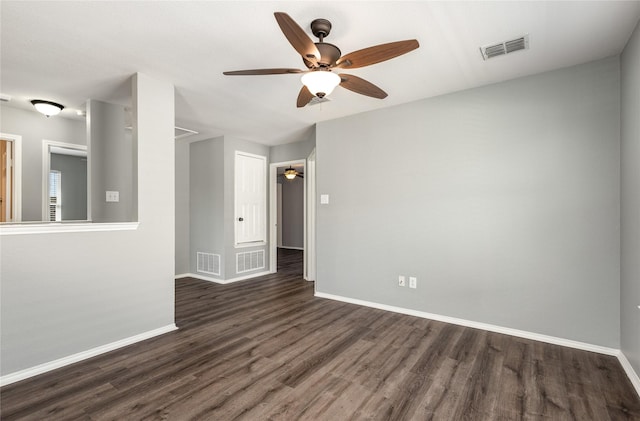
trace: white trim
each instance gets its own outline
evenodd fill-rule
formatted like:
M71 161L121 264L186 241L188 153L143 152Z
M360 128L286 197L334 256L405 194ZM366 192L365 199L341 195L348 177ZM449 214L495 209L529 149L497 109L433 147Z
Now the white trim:
M270 163L269 168L269 230L268 228L270 259L269 266L271 273L277 273L277 218L277 167L290 166L298 164L303 164L303 173L306 173L307 164L306 159L297 159L294 160ZM303 193L303 222L304 226L303 233L303 244L305 244L307 234L306 230L307 212L307 202L306 198L307 192L307 186L304 182ZM303 258L303 268L306 264L306 252Z
M295 250L304 251L304 249L303 247L299 247L283 246L279 246L276 248L280 249L284 249Z
M49 187L48 178L50 170L50 151L53 147L58 148L71 149L77 151L83 151L88 155L87 145L76 144L42 139L42 194L41 198L42 202L42 222L49 222L49 206L48 189ZM89 206L91 195L91 188L89 176L90 167L87 164L87 220L91 219Z
M447 323L509 335L572 348L614 356L618 356L620 351L617 349L561 338L505 327L446 316L393 306L325 293L316 291L315 297L330 299L373 308L439 321Z
M238 244L234 244L234 248L242 248L259 247L263 247L267 244L266 241L257 241L259 242L244 243Z
M175 279L180 279L188 277L224 285L257 277L273 274L275 272L267 271L251 274L244 276L228 279L221 279L205 276L199 274L187 273L175 275Z
M14 215L14 219L13 222L22 222L22 136L4 133L0 133L0 138L12 142L13 146L13 174L12 203Z
M314 281L316 276L316 149L314 148L307 159L305 178L307 190L305 192L306 197L305 232L306 237L304 245L305 249L304 258L304 267L303 276L306 281Z
M145 340L173 331L178 329L174 323L173 323L163 327L152 330L120 340L84 351L45 363L0 377L0 386L4 386L19 381L62 367L81 361Z
M626 357L622 351L618 351L617 357L624 370L635 389L638 395L640 396L640 378L633 368L631 364Z
M20 225L14 225L10 224L4 225L0 225L0 236L9 235L44 234L82 232L122 231L133 230L137 230L139 226L139 222L103 223L80 222L76 223L72 222L59 222L43 223L40 222L32 224L24 223Z

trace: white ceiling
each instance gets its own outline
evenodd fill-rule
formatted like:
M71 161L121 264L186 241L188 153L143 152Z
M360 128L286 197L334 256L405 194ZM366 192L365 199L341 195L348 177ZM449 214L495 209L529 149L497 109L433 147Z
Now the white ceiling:
M127 80L136 71L174 83L176 91L176 125L201 132L194 140L227 134L272 146L298 140L317 122L569 66L619 54L640 18L640 1L537 2L323 1L236 1L116 2L54 1L38 2L1 1L1 59L0 92L12 96L11 106L28 107L28 99L44 99L66 104L65 115L71 116L88 98L125 103L129 92ZM347 71L379 86L390 95L384 100L372 99L337 87L327 103L298 109L294 104L301 84L299 75L223 76L222 71L279 67L304 68L301 59L282 34L272 12L285 11L314 39L308 26L314 18L328 18L334 26L326 41L338 45L343 54L381 43L416 38L421 48L395 59L364 68ZM484 61L479 51L480 46L520 37L529 33L531 49Z

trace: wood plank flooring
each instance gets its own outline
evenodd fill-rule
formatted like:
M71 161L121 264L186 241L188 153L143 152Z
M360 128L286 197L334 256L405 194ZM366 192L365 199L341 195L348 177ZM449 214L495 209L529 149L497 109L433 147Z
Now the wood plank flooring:
M176 320L179 330L2 388L1 393L1 420L361 420L640 420L640 399L615 358L602 355L313 297L313 284L301 279L301 252L280 249L278 274L228 285L219 285L193 279L176 281Z

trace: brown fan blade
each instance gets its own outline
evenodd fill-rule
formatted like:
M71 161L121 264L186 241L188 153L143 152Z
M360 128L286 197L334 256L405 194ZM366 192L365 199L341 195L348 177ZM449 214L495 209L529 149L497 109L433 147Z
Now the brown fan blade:
M342 80L340 84L342 87L357 93L368 96L380 99L387 97L387 93L375 85L361 78L352 75L346 74L339 74Z
M281 12L275 12L274 15L283 33L295 50L304 58L315 63L320 57L320 53L314 43L304 31L288 14Z
M399 41L375 46L353 52L341 57L337 62L335 67L349 69L362 67L374 64L388 60L407 53L419 47L418 41L414 39L412 40Z
M225 75L262 75L285 74L289 74L302 73L303 71L299 69L287 68L275 68L271 69L258 69L248 70L230 71L226 71L222 73Z
M300 108L306 106L311 100L315 95L311 93L307 87L303 85L301 89L297 98L297 107Z

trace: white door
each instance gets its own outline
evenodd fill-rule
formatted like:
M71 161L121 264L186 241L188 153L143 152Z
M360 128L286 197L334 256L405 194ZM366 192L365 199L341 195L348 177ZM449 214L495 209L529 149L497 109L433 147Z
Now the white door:
M235 244L239 245L266 242L266 157L236 152L235 165Z

